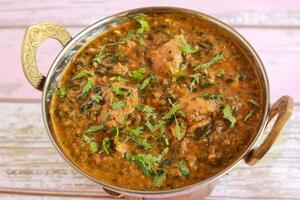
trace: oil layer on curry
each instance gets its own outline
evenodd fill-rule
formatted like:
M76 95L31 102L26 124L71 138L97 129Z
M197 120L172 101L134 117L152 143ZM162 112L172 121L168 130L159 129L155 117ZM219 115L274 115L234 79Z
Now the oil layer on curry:
M68 157L86 173L104 182L120 187L141 190L167 190L186 186L199 182L216 174L234 162L243 150L248 147L259 127L263 104L261 86L253 66L233 42L212 25L193 17L186 17L173 13L140 13L133 16L127 21L101 35L82 49L66 69L61 78L56 91L52 95L50 114L56 137L60 146Z

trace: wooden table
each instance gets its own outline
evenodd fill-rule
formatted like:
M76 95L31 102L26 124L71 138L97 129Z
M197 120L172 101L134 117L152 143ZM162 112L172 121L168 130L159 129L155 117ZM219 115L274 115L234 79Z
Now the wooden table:
M222 178L208 199L300 199L300 95L299 91L300 81L300 0L294 0L278 1L274 0L256 1L247 1L231 0L227 1L207 0L198 1L194 0L186 1L172 0L147 1L143 0L85 1L81 0L71 1L64 0L48 1L30 0L26 1L18 0L13 1L3 0L0 3L0 48L1 56L0 79L0 193L0 199L73 199L90 199L94 198L103 199L112 199L94 183L73 170L60 156L53 147L45 131L42 120L40 100L41 93L33 89L24 78L20 62L20 48L23 34L26 27L31 24L48 21L52 21L66 26L74 35L87 26L108 15L124 10L139 7L159 5L164 6L174 6L190 8L210 14L221 19L236 28L254 47L263 60L270 79L272 103L281 95L288 94L294 98L296 105L295 112L287 126L281 138L262 161L253 167L247 166L243 163ZM57 42L49 40L45 42L38 51L38 62L45 74L49 66L61 48Z

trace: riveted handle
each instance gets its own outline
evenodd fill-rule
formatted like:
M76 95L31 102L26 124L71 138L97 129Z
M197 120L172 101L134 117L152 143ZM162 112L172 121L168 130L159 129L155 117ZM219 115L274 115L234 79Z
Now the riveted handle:
M24 36L23 43L21 51L21 55L23 70L26 77L32 86L39 90L43 89L44 82L46 77L42 75L38 69L36 62L36 55L38 47L45 39L52 38L57 40L64 46L71 40L71 36L69 32L62 26L52 23L42 23L36 25L30 26L26 31Z
M268 151L281 133L288 120L292 114L294 105L293 100L291 97L287 96L282 96L281 98L277 100L277 102L272 105L271 109L269 114L268 123L276 116L277 116L277 118L270 132L266 138L259 147L253 149L247 154L245 158L245 162L250 165L255 165L258 161L262 159L263 157Z

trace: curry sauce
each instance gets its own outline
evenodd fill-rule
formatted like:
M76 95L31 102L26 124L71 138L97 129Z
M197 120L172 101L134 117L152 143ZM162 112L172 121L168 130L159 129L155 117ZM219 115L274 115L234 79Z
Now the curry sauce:
M140 190L167 190L187 186L204 180L216 174L233 163L249 145L255 137L261 122L263 99L262 87L253 65L233 41L214 26L199 18L187 17L174 13L140 13L132 16L126 21L102 34L83 48L67 67L60 80L51 102L51 119L59 145L67 156L86 173L106 183L125 188Z

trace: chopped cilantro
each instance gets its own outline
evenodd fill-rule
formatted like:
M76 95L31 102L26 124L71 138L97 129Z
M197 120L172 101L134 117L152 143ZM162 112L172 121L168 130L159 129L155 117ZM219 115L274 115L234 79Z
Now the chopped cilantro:
M57 94L59 98L63 98L65 96L66 92L65 87L62 87L57 90Z
M155 119L157 114L155 111L155 108L152 107L147 105L139 105L135 107L138 108L136 109L146 114L147 117L151 117Z
M177 139L180 140L183 138L183 134L181 132L181 128L179 124L175 115L174 114L175 120L175 134Z
M128 93L128 89L126 88L122 88L115 84L112 84L112 91L113 91L115 95L124 95Z
M167 121L159 120L157 124L152 125L148 120L145 124L150 131L153 132L154 132L162 128L164 128L165 124L166 126L166 122Z
M100 52L94 57L93 62L96 62L97 64L101 64L103 60L106 56L105 51L104 53L104 48L105 50L106 46L102 46L104 47L101 47Z
M116 110L124 107L125 106L125 102L122 100L117 102L116 102L112 104L112 110Z
M96 94L92 96L92 101L96 102L98 104L102 102L103 100L102 96L101 96L97 94Z
M222 52L221 54L219 54L214 57L209 61L207 63L201 64L195 67L193 70L198 70L200 68L207 68L216 63L219 61L224 59L224 56Z
M88 145L89 145L90 152L92 153L92 154L97 152L99 149L99 144L95 141L86 135L82 135L81 140L83 141Z
M108 137L105 137L102 142L102 147L104 151L107 155L109 155L110 143L110 141Z
M222 78L225 74L225 73L224 69L221 69L216 76L220 78Z
M256 101L253 99L249 99L248 101L249 103L254 105L258 107L260 107L260 104Z
M182 33L179 37L183 45L184 46L177 46L178 49L185 54L190 54L198 52L199 48L198 46L192 46L189 44L188 44L186 39Z
M181 107L179 106L181 105L175 104L173 105L172 105L171 109L167 112L163 118L164 119L170 119L175 113L179 111Z
M140 83L136 86L141 90L145 89L150 82L154 77L154 75L152 74L150 74L149 77L144 80L140 85Z
M152 174L156 173L157 168L159 160L160 162L161 160L161 156L162 155L156 156L152 154L140 154L136 155L125 155L128 159L135 162L135 163L143 173L147 176L151 176Z
M245 122L250 119L253 115L255 111L256 110L250 110L250 111L246 116L243 121Z
M94 78L90 77L87 79L87 82L84 86L82 92L82 96L85 97L86 97L89 91L91 90L95 83Z
M72 79L73 80L74 80L84 77L93 76L94 74L94 72L93 71L83 70L81 71L77 73L76 73Z
M128 73L129 77L136 79L138 81L142 81L144 79L144 75L146 71L146 68L142 67L138 69L133 71L129 71Z
M189 88L190 92L193 92L196 86L196 84L199 84L200 78L203 76L199 73L197 73L189 76L192 78L192 82L190 84Z
M235 124L237 120L236 119L232 114L232 111L229 105L225 105L224 109L223 110L223 117L229 121L231 125L230 126L231 128L234 127Z
M127 130L129 134L128 137L135 141L138 145L143 147L147 150L151 149L152 148L152 144L148 142L144 139L141 136L142 131L143 133L143 126L137 128L136 129L130 128L128 126Z
M104 128L103 125L93 125L95 126L90 126L87 131L88 132L95 132L103 129Z
M158 187L161 187L166 179L166 172L163 172L162 174L154 176L153 180L153 184Z
M189 169L185 163L185 162L186 161L182 160L178 162L179 167L182 174L182 175L186 176L190 174L190 170Z
M120 76L114 76L109 79L112 81L124 82L128 83L129 81L126 79Z

